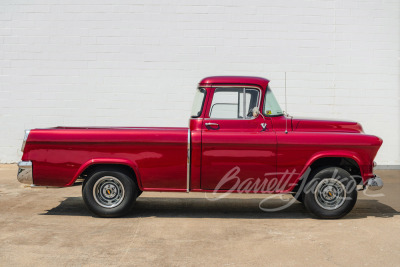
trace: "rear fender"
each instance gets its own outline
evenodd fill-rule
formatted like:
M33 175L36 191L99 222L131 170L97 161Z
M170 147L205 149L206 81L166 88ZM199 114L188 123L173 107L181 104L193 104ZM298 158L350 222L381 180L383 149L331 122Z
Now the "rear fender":
M66 186L70 186L73 185L78 178L88 167L96 165L105 164L109 164L124 165L130 167L134 172L137 180L137 184L140 190L143 190L139 169L136 163L126 159L114 158L95 158L88 161L81 165L81 166L76 173L73 178Z

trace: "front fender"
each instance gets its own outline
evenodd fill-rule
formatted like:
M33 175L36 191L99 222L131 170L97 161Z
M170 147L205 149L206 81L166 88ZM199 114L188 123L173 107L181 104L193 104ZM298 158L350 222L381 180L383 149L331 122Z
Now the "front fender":
M344 158L353 159L357 164L360 171L361 176L364 182L368 179L364 173L362 166L365 164L361 156L356 153L351 151L341 150L338 150L334 151L324 151L318 152L312 155L307 161L303 168L299 173L296 180L295 180L287 190L276 192L277 193L291 192L297 185L301 179L304 174L306 173L307 169L311 167L313 163L320 159L327 158Z

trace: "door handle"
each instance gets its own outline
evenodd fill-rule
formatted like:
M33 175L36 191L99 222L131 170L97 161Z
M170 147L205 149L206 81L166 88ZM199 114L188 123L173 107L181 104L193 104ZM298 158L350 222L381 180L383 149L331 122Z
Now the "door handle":
M209 129L218 130L220 128L218 123L205 123L205 126Z

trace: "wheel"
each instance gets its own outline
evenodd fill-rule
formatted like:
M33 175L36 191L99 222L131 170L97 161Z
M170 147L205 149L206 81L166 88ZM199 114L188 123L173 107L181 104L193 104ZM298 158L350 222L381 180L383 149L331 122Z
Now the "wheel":
M302 203L303 203L304 199L302 198L304 198L303 193L295 192L296 193L292 193L292 196L298 201Z
M89 210L98 216L103 217L119 217L127 214L132 209L138 193L136 185L132 178L121 172L110 170L102 170L94 173L89 177L83 188L82 193L83 198L86 205Z
M329 219L335 219L343 217L351 211L355 204L357 199L356 182L355 180L348 172L341 168L335 167L328 167L316 172L312 179L307 185L304 192L304 205L311 213L320 218Z

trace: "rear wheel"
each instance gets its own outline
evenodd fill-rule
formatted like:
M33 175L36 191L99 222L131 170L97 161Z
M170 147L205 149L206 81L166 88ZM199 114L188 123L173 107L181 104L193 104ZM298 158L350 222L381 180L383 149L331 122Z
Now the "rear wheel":
M357 200L356 181L348 172L341 168L335 167L327 167L317 172L310 182L306 186L304 194L304 204L307 209L316 216L320 218L332 219L341 218L350 212L354 206Z
M98 216L103 217L119 217L127 214L132 208L137 197L138 191L135 182L128 176L124 173L112 170L102 170L94 173L90 176L84 186L82 193L85 203L89 210Z

